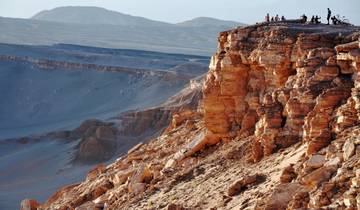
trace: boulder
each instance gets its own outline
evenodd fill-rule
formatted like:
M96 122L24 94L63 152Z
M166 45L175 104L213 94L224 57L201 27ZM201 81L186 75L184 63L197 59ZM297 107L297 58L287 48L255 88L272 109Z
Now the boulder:
M300 191L296 193L293 198L289 203L287 207L287 210L300 209L306 206L307 206L310 201L310 196L308 192L306 191Z
M262 159L263 155L263 149L261 143L258 141L254 141L252 145L252 157L254 162L258 162Z
M25 199L21 201L21 205L20 210L37 210L37 207L40 205L36 200L32 199Z
M336 158L333 158L327 161L324 165L325 166L337 166L341 163L341 159L338 157L334 157Z
M232 184L230 186L227 191L228 196L233 196L238 194L242 191L244 190L251 185L258 183L262 178L263 176L258 174L254 174L256 175L245 176L240 179L241 180L236 181Z
M176 165L177 164L176 160L173 159L169 159L166 163L164 167L166 169L170 168L174 168Z
M296 175L295 170L292 164L290 165L283 170L281 175L280 178L280 182L283 183L290 183L295 177L296 179L297 173Z
M52 203L59 199L63 196L69 194L69 192L75 188L75 187L79 186L79 183L75 183L77 184L73 184L71 185L65 186L61 188L51 195L46 202L47 203Z
M350 139L347 139L343 147L343 152L344 152L343 156L344 160L348 160L351 156L355 154L355 147L354 140L352 138L348 138Z
M355 173L355 177L352 178L351 183L353 185L350 185L354 188L360 188L360 169L356 169Z
M286 184L281 184L276 187L270 196L266 201L265 207L264 210L279 210L286 209L290 202L293 198L298 192L305 191L303 187L298 183L288 183Z
M131 177L134 172L134 170L133 169L129 169L127 170L121 171L117 171L116 173L111 176L110 181L116 186L122 185L123 184L127 181L129 177Z
M305 167L315 169L322 167L325 163L326 161L325 156L321 155L312 155L309 159L309 160L305 162Z
M360 136L357 136L354 141L354 144L359 145L360 145Z
M128 190L131 193L137 194L138 193L144 192L146 188L146 184L144 183L148 183L152 180L153 176L153 175L148 166L144 165L141 165L132 176L129 181Z
M96 165L93 169L89 171L87 175L87 179L91 180L96 178L97 177L101 174L105 172L106 168L107 167L103 164L100 164Z
M330 166L324 166L315 170L301 179L301 183L303 184L310 189L312 189L318 186L325 181L328 181L331 177L337 170L337 166L332 165Z

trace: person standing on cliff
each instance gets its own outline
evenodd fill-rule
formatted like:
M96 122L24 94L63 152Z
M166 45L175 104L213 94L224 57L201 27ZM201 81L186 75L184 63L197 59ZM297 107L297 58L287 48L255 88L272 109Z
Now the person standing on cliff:
M266 22L270 22L270 17L268 12L266 16L265 15L265 20Z
M304 13L301 17L301 21L302 23L306 23L307 21L307 17Z
M331 12L332 11L328 8L326 9L328 10L327 19L328 23L326 24L329 25L330 24Z
M311 24L314 24L315 22L315 16L313 15L310 21Z
M279 16L280 15L276 14L275 19L276 22L280 21L279 20Z

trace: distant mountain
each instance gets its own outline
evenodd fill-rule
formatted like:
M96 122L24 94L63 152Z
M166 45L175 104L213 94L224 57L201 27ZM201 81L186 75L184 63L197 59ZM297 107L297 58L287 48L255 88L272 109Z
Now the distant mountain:
M72 6L60 7L50 10L41 11L30 19L49 21L65 23L93 24L106 24L111 25L134 26L165 26L170 24L168 23L146 19L147 18L133 16L97 7Z
M221 26L228 27L235 27L245 25L245 24L233 21L229 21L212 18L206 17L200 17L190 20L178 23L176 24L180 26L195 27L217 27Z
M61 7L46 11L41 12L29 19L21 19L0 17L0 26L1 30L0 43L42 45L49 45L62 43L89 46L111 48L132 49L162 52L201 55L210 56L216 49L216 42L219 32L243 25L232 21L226 21L210 18L199 18L181 23L173 24L127 15L97 7Z

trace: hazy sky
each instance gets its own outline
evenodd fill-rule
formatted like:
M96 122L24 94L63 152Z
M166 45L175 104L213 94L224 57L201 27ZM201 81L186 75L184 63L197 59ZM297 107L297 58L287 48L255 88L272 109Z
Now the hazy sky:
M200 16L205 16L231 20L247 23L254 23L262 20L266 12L273 14L284 15L289 18L298 18L303 12L310 16L316 13L325 19L327 6L331 8L335 14L339 14L344 15L354 23L360 26L360 0L249 0L245 1L241 0L0 0L0 16L13 17L28 18L42 10L55 8L61 6L94 6L103 7L112 10L133 15L146 17L152 19L174 23Z

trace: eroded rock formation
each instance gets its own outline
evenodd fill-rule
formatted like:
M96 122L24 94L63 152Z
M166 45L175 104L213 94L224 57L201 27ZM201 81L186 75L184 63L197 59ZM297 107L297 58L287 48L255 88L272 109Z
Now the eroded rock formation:
M90 206L99 206L106 209L279 209L355 209L360 207L360 136L359 113L360 105L358 96L360 63L360 33L358 27L345 26L307 25L290 22L281 22L250 26L220 33L218 51L212 58L209 71L204 82L202 103L197 111L194 106L172 114L173 118L167 130L160 136L146 143L137 145L125 155L106 167L100 166L91 171L82 183L62 188L38 209L81 209ZM128 128L142 130L141 125ZM159 116L144 114L144 116L160 117Z
M254 160L258 160L262 154L268 155L279 148L283 148L302 140L308 142L308 155L313 153L328 145L333 138L333 134L341 131L349 125L353 126L359 120L352 115L357 112L356 105L356 78L358 65L356 58L359 48L357 39L358 35L353 28L344 28L340 33L335 29L326 29L322 27L300 27L279 24L275 26L257 25L220 33L218 51L212 58L209 71L204 87L204 97L203 104L205 125L208 130L224 139L240 136L244 137L252 135L257 136L254 145ZM257 149L262 146L262 150Z

